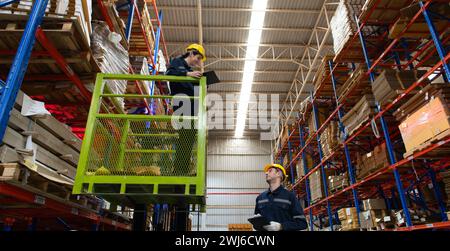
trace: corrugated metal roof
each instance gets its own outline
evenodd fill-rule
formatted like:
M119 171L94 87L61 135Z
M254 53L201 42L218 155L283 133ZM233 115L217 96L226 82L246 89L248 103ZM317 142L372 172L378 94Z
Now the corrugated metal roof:
M256 65L256 72L254 81L264 83L252 85L252 92L263 92L284 93L288 91L298 68L298 63L306 51L304 46L309 40L323 4L325 0L269 0L261 41L265 45L260 47L259 53L263 60L259 60ZM227 93L240 91L241 85L237 84L242 80L242 71L244 66L245 46L248 34L248 30L251 14L252 0L202 0L202 12L203 42L208 54L206 70L216 70L219 77L222 81L235 83L218 84L208 88L211 92ZM164 13L163 29L165 25L170 27L164 30L165 39L169 44L166 49L175 57L183 53L184 47L190 43L198 42L198 23L197 0L159 0L157 4ZM319 54L320 58L332 51L331 47L325 49ZM326 27L326 18L320 18L318 26ZM325 44L332 44L332 38L330 34ZM318 35L320 41L326 31L321 31ZM327 10L333 10L335 5L327 5ZM302 63L308 65L307 56ZM311 60L316 52L311 50ZM314 76L313 72L308 79L311 80ZM321 59L312 67L317 67ZM315 37L312 42L315 46ZM328 13L331 19L332 13ZM272 82L275 84L266 84Z

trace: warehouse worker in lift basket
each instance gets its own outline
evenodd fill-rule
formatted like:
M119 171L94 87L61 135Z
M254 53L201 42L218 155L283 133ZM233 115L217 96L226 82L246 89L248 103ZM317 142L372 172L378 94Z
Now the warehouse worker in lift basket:
M191 44L186 48L186 52L182 55L176 58L172 59L165 75L192 77L199 78L204 74L200 71L194 71L193 68L201 68L206 59L206 55L205 50L202 45L196 44ZM195 167L191 166L190 162L193 148L195 141L196 132L193 123L189 123L190 127L177 130L179 137L176 146L176 151L173 169L171 175L194 175ZM173 107L174 115L183 116L196 116L197 114L193 100L187 99L180 99L173 98ZM173 82L169 83L170 89L170 94L173 96L181 94L189 96L195 96L194 85L198 85L195 83L187 83ZM185 210L176 213L175 227L175 231L187 231L188 214L185 212L189 211L188 205L181 200L177 202L178 207ZM177 192L184 192L184 188Z
M202 71L193 71L192 68L196 67L201 68L202 65L206 58L205 50L202 45L196 44L191 44L186 48L186 52L179 57L172 59L165 75L184 76L198 78L202 77ZM191 174L193 173L185 173L194 171L190 169L190 160L195 138L196 131L192 122L187 124L188 128L182 128L178 130L179 138L176 150L173 173L184 172L183 174ZM186 99L179 99L173 98L174 105L173 106L174 115L183 116L196 116L197 112L195 106L194 100ZM199 84L189 83L172 82L174 83L170 83L170 92L172 96L183 94L189 96L195 96L194 86Z
M260 194L256 199L255 215L259 214L266 218L271 224L263 226L263 229L267 231L280 231L282 230L287 231L302 230L307 228L306 219L304 215L303 210L294 192L291 192L285 189L281 184L282 181L287 178L286 172L283 166L276 164L269 164L264 167L264 171L266 176L266 180L269 185L269 189Z

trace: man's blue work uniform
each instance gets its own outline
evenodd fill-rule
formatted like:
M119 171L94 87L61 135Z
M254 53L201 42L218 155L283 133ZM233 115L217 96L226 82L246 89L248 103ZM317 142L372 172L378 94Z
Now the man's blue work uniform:
M307 228L307 224L306 219L301 206L299 202L294 193L286 190L282 185L275 190L271 192L270 189L260 194L256 199L255 214L259 214L271 221L279 222L282 226L282 230L287 231L303 230Z

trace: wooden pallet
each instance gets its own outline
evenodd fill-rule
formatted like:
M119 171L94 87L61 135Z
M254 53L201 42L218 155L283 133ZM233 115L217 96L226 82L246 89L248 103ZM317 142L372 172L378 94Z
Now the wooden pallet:
M366 71L363 70L362 64L360 64L353 74L348 79L343 85L342 87L337 90L339 97L339 102L343 102L345 100L347 105L353 104L357 102L356 97L360 97L363 95L370 93L370 86L368 78L365 75Z
M26 168L17 163L2 163L0 166L0 174L1 172L0 181L6 182L5 181L22 184L20 185L27 186L37 189L42 192L53 195L60 198L65 200L69 200L71 189L70 187L53 182Z
M88 107L79 106L83 101L78 90L71 81L67 78L51 56L47 52L37 40L34 47L22 86L22 90L34 96L40 96L51 104L73 104L73 109L84 111L85 117L87 116ZM89 44L84 35L78 20L49 17L44 17L41 27L49 40L68 63L74 72L80 77L81 81L85 84L93 83L96 73L101 71L92 56ZM0 77L5 79L9 71L12 60L19 45L26 23L28 16L20 15L16 15L0 14L0 50L7 54L2 54L0 62ZM55 80L50 81L46 78L53 76ZM82 111L76 117L82 119Z
M449 137L450 135L450 128L448 128L448 129L442 132L430 139L420 145L409 151L405 153L404 152L403 158L407 158L415 153L423 150L427 148L433 144L445 139ZM446 145L443 145L420 157L418 158L426 158L444 156L450 156L450 146Z
M405 7L413 1L411 0L398 0L394 1L390 0L368 0L362 9L361 20L367 19L368 22L374 22L391 23L396 20L400 13L400 10ZM369 17L368 16L369 12L375 7L375 9ZM378 5L376 7L375 5L378 1Z

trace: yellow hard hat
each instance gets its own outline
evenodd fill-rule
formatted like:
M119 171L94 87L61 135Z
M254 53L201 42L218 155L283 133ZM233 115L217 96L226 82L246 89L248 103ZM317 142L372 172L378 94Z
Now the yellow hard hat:
M266 172L271 168L276 168L282 171L283 175L284 175L284 179L287 178L286 170L285 169L282 165L278 164L267 164L264 168L264 172Z
M203 46L199 44L193 44L189 45L186 49L186 51L193 50L197 50L202 56L202 60L203 62L206 61L206 55L205 50Z

